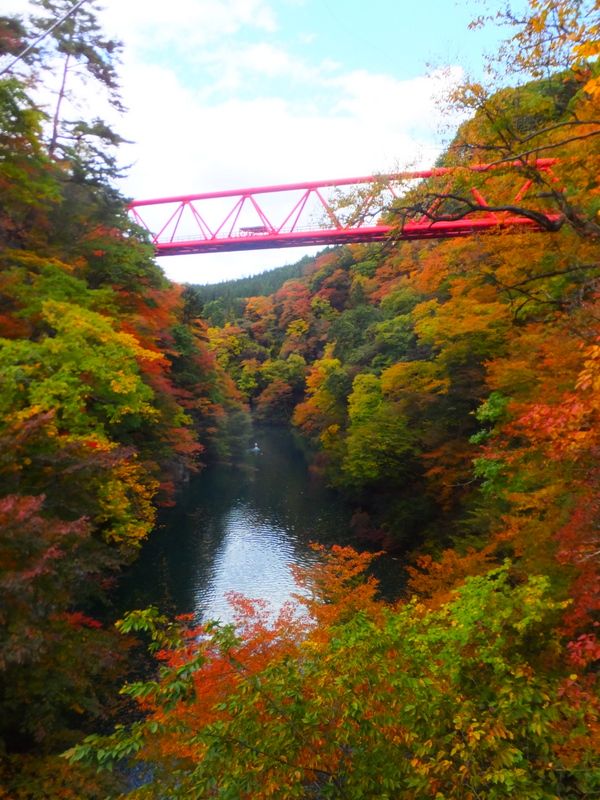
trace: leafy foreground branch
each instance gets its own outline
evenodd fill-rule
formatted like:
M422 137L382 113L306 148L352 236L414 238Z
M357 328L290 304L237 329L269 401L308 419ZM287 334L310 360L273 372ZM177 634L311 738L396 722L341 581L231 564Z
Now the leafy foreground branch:
M600 772L597 768L599 711L591 675L575 673L575 649L564 648L555 630L565 604L551 600L547 578L534 576L516 586L509 564L467 580L450 601L438 607L413 600L393 607L375 600L376 582L363 576L371 556L362 556L347 548L334 548L309 582L307 574L298 577L306 593L298 598L308 613L302 618L286 607L270 626L263 608L237 597L238 626L174 624L150 611L131 613L121 624L121 630L149 633L160 664L156 680L127 685L122 692L136 699L145 717L131 726L119 726L111 736L93 736L67 754L70 759L103 769L131 769L141 762L152 779L126 794L132 798L457 798L524 798L542 800L593 797L600 789ZM579 672L585 673L585 659L579 658Z

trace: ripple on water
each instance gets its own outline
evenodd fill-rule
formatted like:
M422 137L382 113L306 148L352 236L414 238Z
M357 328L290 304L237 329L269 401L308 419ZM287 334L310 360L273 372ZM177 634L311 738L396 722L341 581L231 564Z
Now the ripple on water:
M168 614L196 612L201 617L231 621L233 615L226 599L227 592L239 592L248 597L267 601L276 612L296 589L290 565L311 566L319 557L310 547L311 542L348 544L350 510L319 481L311 480L304 459L288 435L275 431L262 431L259 436L260 455L254 457L250 468L243 470L223 466L206 470L180 494L177 505L162 514L161 524L145 544L139 559L123 582L120 604L123 610L155 605ZM398 572L396 565L390 562L394 575Z
M195 587L196 612L204 618L218 618L225 622L232 621L231 608L226 599L228 593L234 591L253 599L267 599L273 611L277 611L297 589L291 570L291 564L309 565L317 559L310 549L303 553L294 547L295 531L287 529L266 518L248 503L238 502L218 522L220 529L217 533L220 543L214 554L211 575Z

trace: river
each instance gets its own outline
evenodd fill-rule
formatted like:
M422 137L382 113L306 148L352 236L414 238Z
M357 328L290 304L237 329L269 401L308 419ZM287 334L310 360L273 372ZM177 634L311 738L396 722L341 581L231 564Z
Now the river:
M356 544L349 532L351 510L337 495L311 476L303 454L287 431L269 429L256 432L256 447L250 447L237 466L215 466L193 478L181 492L175 507L162 512L158 526L142 549L139 558L123 579L119 601L123 608L141 608L152 604L169 613L195 613L199 618L231 620L230 610L226 597L229 591L241 592L248 597L266 599L275 611L296 590L289 565L310 566L318 557L310 547L311 541L326 544ZM376 568L385 597L396 594L400 578L399 563L386 556Z

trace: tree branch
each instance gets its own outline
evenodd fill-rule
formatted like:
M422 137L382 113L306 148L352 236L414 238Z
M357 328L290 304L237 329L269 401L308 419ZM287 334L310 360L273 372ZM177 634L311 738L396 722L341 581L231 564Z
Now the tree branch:
M530 219L538 224L543 229L554 232L560 229L563 224L563 219L556 220L550 219L544 212L525 207L510 204L502 205L485 205L471 200L465 196L452 193L427 193L421 202L398 209L392 209L392 212L402 217L402 226L409 219L420 216L429 219L433 222L450 222L463 219L470 214L476 212L499 213L509 213ZM464 210L453 213L439 213L431 210L432 205L440 201L444 202L449 200L464 205Z

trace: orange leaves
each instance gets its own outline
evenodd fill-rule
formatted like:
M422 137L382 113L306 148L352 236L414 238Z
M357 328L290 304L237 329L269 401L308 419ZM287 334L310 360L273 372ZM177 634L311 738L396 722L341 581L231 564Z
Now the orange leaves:
M336 769L342 756L329 746L335 740L337 725L345 718L345 724L356 728L356 722L344 713L338 720L329 718L326 699L318 698L324 687L296 675L294 665L308 659L307 668L322 650L327 660L327 645L336 625L343 626L359 611L373 619L381 617L382 607L375 599L376 582L363 574L377 554L359 554L350 548L314 546L320 560L310 568L296 571L302 593L298 598L309 614L301 614L296 603L285 604L274 618L265 603L231 593L228 598L233 607L236 630L210 623L195 625L192 619L179 619L179 627L152 616L161 667L158 680L126 687L125 692L136 700L145 715L146 734L141 757L164 765L172 759L192 769L203 764L213 745L229 742L227 730L232 730L235 758L241 757L246 774L250 770L265 774L259 791L251 797L281 796L285 788L281 777L268 778L278 764L295 781L315 778L322 771ZM259 750L249 749L247 765L244 745L235 732L238 723L249 710L263 742ZM271 731L300 714L290 741L287 733L280 744L271 741ZM368 694L369 678L356 674L361 694ZM131 619L150 620L152 610L129 615ZM127 632L136 629L127 618L118 625ZM280 673L289 675L288 682L269 684ZM304 705L314 722L300 721ZM253 728L240 738L255 737ZM137 628L149 631L144 621Z
M224 727L237 718L237 708L233 699L237 693L254 692L261 684L261 675L275 669L287 659L298 657L298 644L306 630L306 623L291 604L282 608L276 618L272 618L265 603L231 593L228 598L233 607L237 629L235 634L227 627L220 628L212 623L194 624L193 620L178 620L182 624L172 644L165 642L157 657L161 663L162 688L157 684L149 685L148 690L138 692L132 686L131 694L146 714L150 728L161 726L159 736L150 738L144 756L161 762L170 757L199 764L206 755L207 743L195 736L211 726ZM260 692L254 707L267 729L274 712L270 698L260 697Z
M597 20L597 5L594 1L581 3L570 0L531 0L530 6L513 38L516 54L515 65L537 76L544 75L549 68L565 69L569 64L572 68L583 67L596 58L600 52L600 26ZM595 96L597 89L597 80L590 76L583 87L585 92L591 96Z
M261 320L273 314L274 304L274 299L270 296L257 296L253 297L249 297L246 301L245 314L254 321Z
M409 574L408 590L426 598L427 607L436 608L448 602L459 586L470 576L483 574L489 570L494 549L494 545L489 545L481 550L470 548L462 555L454 549L447 549L443 551L441 559L435 560L429 555L418 556L416 560L416 567L408 565L407 570Z
M309 434L323 431L333 424L337 423L345 412L339 398L332 391L331 384L342 371L342 366L340 360L331 357L331 348L328 348L323 358L314 362L307 375L306 380L307 397L305 401L296 406L293 417L293 423Z
M506 353L495 358L486 364L488 385L519 401L529 402L541 399L546 402L553 402L559 399L564 391L573 390L577 375L581 369L582 354L581 341L569 327L566 320L557 320L553 322L530 322L524 327L515 329L509 339Z
M298 280L289 280L274 295L275 308L278 314L278 327L284 331L293 320L305 319L309 316L311 311L310 300L311 300L309 288L306 284Z
M437 502L446 512L451 512L454 503L470 490L472 479L472 468L473 452L468 443L460 440L442 442L440 446L421 455L421 460L425 468L425 475L429 483L430 489Z
M591 446L597 442L597 429L598 409L582 401L581 395L564 395L561 403L557 405L535 404L525 408L514 421L509 428L512 432L524 434L531 444L542 447L547 457L555 460L570 456L575 459L588 452Z
M415 330L421 341L441 351L441 358L444 363L452 363L485 356L493 352L498 346L510 319L506 304L500 301L494 288L485 284L481 285L466 278L454 278L451 285L451 298L442 304L436 299L419 304L414 310Z
M169 283L152 260L152 247L141 240L127 221L124 200L110 183L112 156L96 151L98 173L85 172L96 158L73 140L75 159L47 159L38 113L14 79L0 85L0 116L10 129L0 131L2 204L0 211L0 526L1 593L0 678L12 691L0 700L0 751L7 756L0 767L0 795L13 798L44 795L67 798L108 796L110 788L75 780L76 770L63 770L64 758L36 759L35 753L61 753L96 716L108 717L112 704L107 687L121 665L122 647L107 628L100 629L77 608L94 606L109 582L104 576L130 558L154 524L159 475L163 496L174 492L172 480L196 466L207 440L226 428L227 413L242 415L239 395L208 349L204 326L193 319L199 307L189 292ZM239 417L231 427L231 438L243 435Z
M93 736L69 752L70 759L109 768L124 757L154 764L152 779L143 788L148 798L230 796L244 800L300 800L310 793L316 796L368 798L386 795L401 800L440 797L463 800L470 795L484 798L558 796L566 784L584 797L594 778L592 763L597 752L598 706L589 682L558 661L559 644L552 633L553 616L562 604L554 602L547 579L534 577L515 585L506 566L466 581L450 602L433 609L413 602L390 609L356 593L369 558L343 548L333 548L313 573L313 593L304 600L314 608L314 625L306 627L291 616L266 628L261 606L237 597L241 625L236 635L228 626L203 625L182 632L163 618L156 640L164 645L157 679L125 686L124 693L138 700L147 716L129 726L119 726L112 736ZM139 630L152 632L152 610L132 614L118 625L125 630L137 616ZM356 599L352 608L345 606L348 593ZM592 652L588 640L578 650Z
M531 402L512 403L511 410L513 419L505 428L506 433L522 437L532 446L541 450L547 458L572 462L592 458L599 444L600 402L600 347L594 344L582 349L578 343L566 336L552 338L542 343L542 349L537 351L544 358L539 363L540 370Z
M317 564L307 568L293 566L292 570L297 583L305 591L295 597L305 607L317 625L312 635L318 638L325 633L326 628L348 620L357 611L377 616L380 607L376 599L378 583L373 577L365 575L370 565L381 553L359 553L352 548L335 545L329 549L321 545L312 544L313 549L320 555L321 559Z
M245 317L250 320L250 326L252 333L256 340L264 344L268 344L270 330L274 327L276 319L274 298L270 296L257 296L248 298L246 302L245 313Z
M563 630L571 635L586 630L600 606L597 557L600 545L597 528L599 496L597 464L600 444L599 431L600 348L595 340L585 343L578 334L576 319L583 328L589 321L590 303L577 310L574 318L528 324L515 334L506 355L487 364L490 385L512 396L505 419L500 420L487 447L488 455L502 459L507 471L502 497L509 506L495 532L496 540L507 542L523 560L526 569L542 568L552 572L563 571L570 583L569 594L573 602L564 615ZM562 567L551 563L554 557Z

